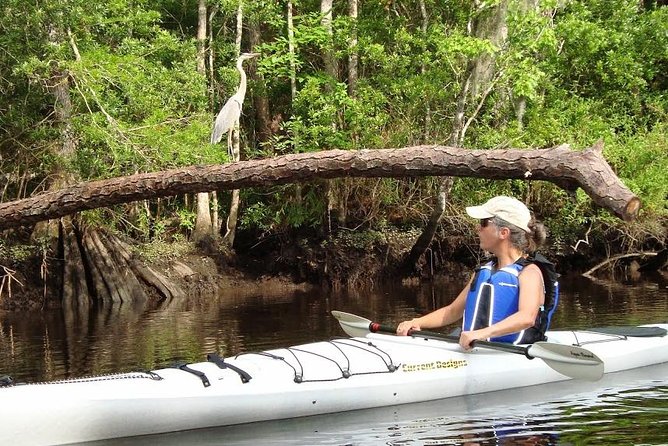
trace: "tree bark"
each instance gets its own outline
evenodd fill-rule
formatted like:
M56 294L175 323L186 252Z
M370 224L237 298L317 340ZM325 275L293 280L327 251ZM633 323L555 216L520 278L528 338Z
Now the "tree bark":
M326 73L332 78L332 82L338 80L338 66L332 46L333 46L333 0L321 0L320 7L321 17L322 15L321 24L328 36L328 43L327 47L323 49L322 55Z
M204 238L213 236L218 231L214 231L215 226L212 221L210 206L210 198L208 192L201 192L196 195L197 207L195 226L191 235L192 240L196 242ZM206 0L198 0L198 17L197 40L197 70L200 75L206 77L206 53L207 31L207 11Z
M291 94L292 104L295 100L297 91L296 82L296 63L295 40L294 34L293 13L293 5L291 0L288 0L287 5L287 20L288 42L288 49L290 57L290 76Z
M232 192L231 200L231 204L230 208L229 215L226 222L226 231L223 240L228 246L232 247L234 243L235 238L240 202L240 190L235 188Z
M154 271L133 257L130 251L130 247L117 237L112 234L106 232L102 234L108 243L114 245L119 256L121 256L123 262L131 268L135 275L149 286L156 290L162 300L164 299L168 300L179 297L185 296L185 292L176 285L160 274Z
M430 135L431 127L431 111L429 97L425 101L425 113L422 142L428 143L431 139ZM422 36L426 46L427 39L428 25L429 25L426 5L424 0L420 0L419 2L421 18L421 28ZM426 73L426 63L423 61L420 68L421 73L424 77Z
M197 208L195 223L191 236L191 240L195 242L207 237L211 237L213 234L213 225L211 217L209 194L208 192L199 192L196 196L196 210Z
M510 98L515 114L517 122L518 130L523 131L524 117L526 112L527 102L527 97L522 95L513 95L511 91ZM523 14L526 14L532 11L537 11L539 7L539 0L522 0L516 5Z
M500 48L504 45L507 37L507 25L506 20L507 16L508 4L507 0L501 0L497 4L479 12L477 17L473 25L473 32L476 37L489 40L495 47ZM472 97L475 98L485 91L495 74L495 56L491 54L482 54L475 59L472 75L471 90Z
M249 76L257 87L252 90L252 96L256 120L255 128L259 145L266 145L269 141L271 134L271 122L269 96L266 92L264 78L258 71L255 63L248 64ZM261 34L261 25L256 16L250 20L249 34L251 51L255 49L262 43Z
M207 9L206 0L198 0L198 17L197 40L197 72L206 76L206 53L207 31Z
M86 313L90 304L91 300L88 290L84 265L80 250L77 242L79 235L77 230L70 217L62 218L60 226L64 262L63 269L62 300L62 306L67 316L76 319L76 315L81 315Z
M297 94L296 71L297 72L296 64L297 58L295 47L295 41L293 17L293 5L291 0L287 0L287 22L288 44L288 49L290 60L290 75L291 97L291 107L294 107ZM301 184L297 183L294 190L294 197L295 203L300 204L302 203L302 188ZM298 138L293 138L294 152L298 152L297 142Z
M328 40L326 45L322 50L322 56L326 73L329 78L329 84L325 84L324 89L327 94L331 94L334 83L338 81L338 64L333 49L333 0L320 0L321 25L328 36ZM324 186L327 203L327 209L325 217L325 232L332 233L332 220L335 220L337 226L345 226L345 213L340 205L341 201L339 195L339 188L336 181L326 181ZM337 132L337 119L336 114L332 118L331 127L333 132Z
M52 64L50 79L46 83L46 89L54 98L53 108L54 116L54 125L60 129L60 141L50 149L55 159L67 160L75 154L77 142L72 127L72 121L73 107L70 94L70 79L68 71L57 64ZM61 161L54 164L50 177L49 189L59 189L73 181L71 173L64 167L64 163ZM32 239L44 238L49 239L51 244L55 244L55 240L60 234L58 222L45 222L37 225L33 228ZM48 43L57 47L65 38L65 31L61 28L62 15L58 13L53 23L48 26Z
M357 27L358 25L358 0L348 0L349 11L349 15L352 25L352 27L349 41L348 70L348 93L350 97L355 97L356 93L358 77L358 49L357 51L358 39Z
M620 180L602 156L602 142L582 151L573 151L566 145L554 148L530 150L513 149L471 150L437 145L390 149L350 151L338 150L285 155L267 159L242 161L225 165L195 166L76 184L57 191L48 191L26 199L0 204L0 230L26 225L83 211L134 201L210 190L214 188L225 190L248 187L259 187L341 177L407 177L448 176L496 179L525 179L549 181L571 192L580 186L595 203L627 221L633 220L639 211L640 201Z
M226 230L222 241L232 248L234 242L238 216L238 212L240 205L240 193L238 189L233 189L231 197L230 209L226 223ZM239 0L237 12L237 17L236 38L235 43L237 58L241 52L243 24L243 17L242 0ZM240 125L239 120L237 120L232 131L232 162L240 162Z

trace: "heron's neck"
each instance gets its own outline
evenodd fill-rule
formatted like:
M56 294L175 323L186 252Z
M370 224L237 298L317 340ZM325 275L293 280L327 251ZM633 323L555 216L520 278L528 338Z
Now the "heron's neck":
M237 69L239 73L240 77L240 84L237 93L242 93L240 94L245 95L247 81L247 77L243 69L242 65L243 61L239 60L237 64Z

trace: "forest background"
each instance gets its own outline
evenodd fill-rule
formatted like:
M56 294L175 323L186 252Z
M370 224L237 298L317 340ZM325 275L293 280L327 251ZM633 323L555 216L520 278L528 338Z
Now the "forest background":
M544 148L567 144L578 151L603 140L604 156L624 183L643 201L638 220L627 223L596 207L581 190L571 194L550 183L459 178L337 179L228 192L177 196L82 212L70 222L78 234L98 227L128 242L146 262L183 257L184 250L215 255L218 269L242 267L261 273L289 273L297 280L349 284L393 269L442 206L429 254L414 262L406 276L448 271L453 260L472 266L478 259L475 223L462 216L462 208L501 193L520 197L551 230L547 254L565 270L583 269L617 254L666 250L668 219L668 7L663 0L499 0L495 1L379 0L214 0L84 0L38 1L3 0L0 13L0 202L13 201L77 182L187 166L219 163L333 149L358 150L440 144L471 149ZM4 231L0 240L1 296L14 281L43 285L64 263L63 222ZM247 63L248 89L239 127L228 154L226 136L220 144L209 143L215 115L240 82L234 61L246 50L261 54ZM361 255L384 259L379 268L360 261Z

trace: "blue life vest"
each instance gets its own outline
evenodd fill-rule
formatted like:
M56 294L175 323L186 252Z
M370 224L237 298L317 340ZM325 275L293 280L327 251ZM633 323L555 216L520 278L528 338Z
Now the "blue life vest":
M558 299L558 276L553 264L542 256L537 255L531 258L523 258L512 264L498 270L494 270L495 261L491 261L479 268L472 282L471 287L467 296L463 320L462 330L467 331L485 328L502 320L517 312L519 307L519 275L525 266L532 263L536 264L542 272L545 291L545 303L541 306L536 322L533 326L521 331L489 339L492 341L522 344L545 340L545 333L549 327Z

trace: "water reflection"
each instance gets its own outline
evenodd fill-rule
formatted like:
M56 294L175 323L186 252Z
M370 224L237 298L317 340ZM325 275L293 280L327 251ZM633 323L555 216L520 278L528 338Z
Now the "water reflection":
M245 351L255 351L344 336L338 324L330 315L330 310L339 309L387 323L394 323L437 308L450 302L461 288L462 282L440 282L419 286L389 284L377 290L326 294L319 290L288 291L284 288L265 286L253 288L222 289L214 296L192 296L186 299L159 303L147 301L137 305L113 305L93 308L87 315L73 318L56 311L22 314L0 314L0 374L8 374L19 380L48 380L113 372L150 369L183 361L195 362L203 359L207 353L216 352L227 356ZM553 322L553 328L580 328L591 326L668 322L668 288L658 282L648 282L631 286L595 283L583 278L565 278L562 282L562 298Z
M330 310L339 309L391 324L449 303L464 285L460 281L415 285L388 284L377 290L330 294L317 290L294 291L262 285L252 289L242 288L222 289L214 296L196 296L169 302L93 307L89 313L75 317L57 311L23 314L0 314L0 375L8 374L20 381L49 380L115 372L153 369L184 361L200 361L211 351L227 356L246 351L257 351L344 336ZM254 425L167 435L147 438L147 444L275 444L434 445L447 444L512 445L668 443L668 430L664 421L668 418L668 366L621 373L621 379L609 374L596 384L571 382L427 403L361 411ZM579 328L598 325L668 322L668 289L665 282L653 281L631 285L595 283L583 278L565 278L562 282L562 298L553 322L553 328ZM118 440L109 444L141 444L142 439Z

